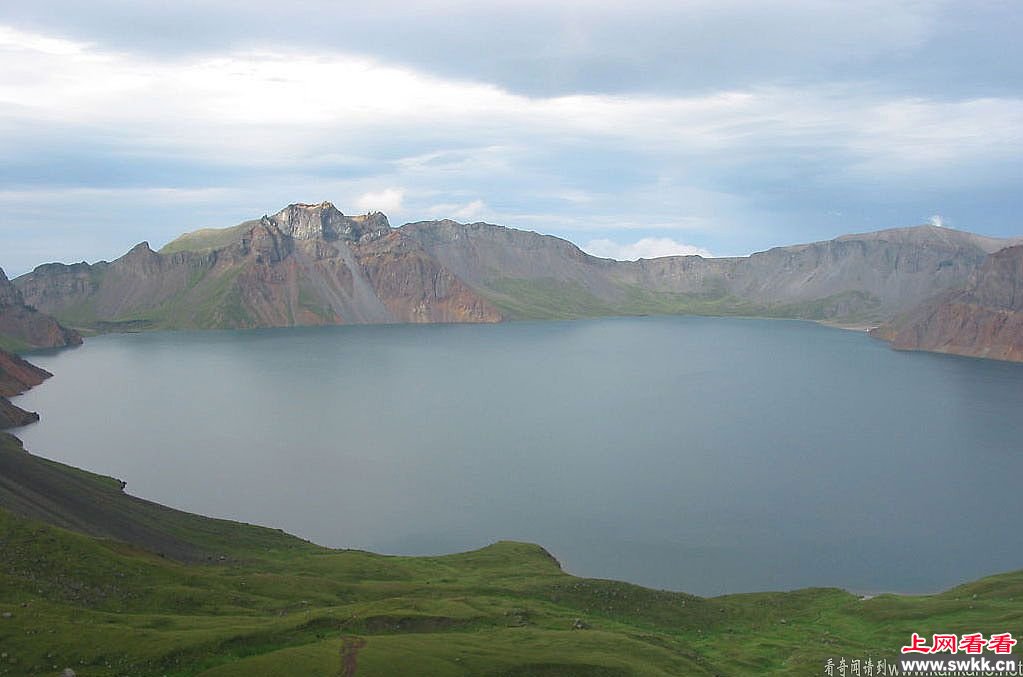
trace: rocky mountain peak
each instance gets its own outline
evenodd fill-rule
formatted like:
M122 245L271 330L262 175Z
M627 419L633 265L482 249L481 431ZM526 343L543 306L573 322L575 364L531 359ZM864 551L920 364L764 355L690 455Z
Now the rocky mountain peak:
M373 233L382 231L386 231L391 229L388 219L382 212L376 211L361 215L348 217L358 225L362 234Z
M384 214L376 212L362 216L347 217L328 200L317 204L294 203L272 216L264 217L264 221L274 224L284 233L298 239L309 239L320 238L328 240L357 240L366 234L391 228Z
M155 253L147 241L144 241L137 244L129 250L128 255L139 256L148 256Z

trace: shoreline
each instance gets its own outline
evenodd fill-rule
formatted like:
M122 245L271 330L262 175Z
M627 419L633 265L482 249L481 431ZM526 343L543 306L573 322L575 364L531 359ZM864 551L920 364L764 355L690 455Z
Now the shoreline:
M842 587L840 584L835 586L835 589L839 589L864 599L867 599L883 595L893 595L909 597L917 597L938 594L943 591L934 591L914 592L891 590L880 590L876 589L870 590L858 590ZM796 587L787 588L761 589L750 589L738 591L731 591L719 593L707 598L711 599L715 597L740 594L755 594L767 592L793 592L808 589L807 587ZM348 550L350 548L343 546L333 547L325 546L305 538L288 533L289 536L308 542L327 551L335 552ZM180 512L185 512L196 517L214 520L222 520L226 518L212 517L204 514L196 513L156 503L158 505L163 508ZM123 482L121 482L124 495L133 499L154 503L153 501L144 497L134 496L130 493L124 492ZM65 463L61 464L80 472L100 474L93 471ZM402 557L423 558L428 558L437 556L436 552L419 555L401 555ZM59 461L50 461L42 456L38 456L28 449L23 450L34 458L41 459L48 462L55 462L60 463ZM650 589L659 589L673 592L686 593L684 589L668 588L647 588ZM646 588L647 586L641 583L633 582L623 579L612 579ZM950 584L950 588L970 582L975 579L966 579L966 580ZM452 555L461 554L472 551L456 551L442 553L445 555ZM239 521L235 519L230 519L226 521L234 522L240 525L252 523ZM784 318L745 318L748 319L786 319ZM111 476L102 475L112 480L116 479ZM833 327L836 328L843 328L849 330L853 330L846 327ZM36 424L34 421L26 425ZM273 529L273 527L264 527L262 528ZM53 352L62 352L62 349ZM382 556L390 556L383 553ZM16 437L12 433L11 437Z

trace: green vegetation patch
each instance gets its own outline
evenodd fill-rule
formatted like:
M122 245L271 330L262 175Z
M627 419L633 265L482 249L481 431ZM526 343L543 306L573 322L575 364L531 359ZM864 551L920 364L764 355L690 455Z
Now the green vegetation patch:
M298 296L297 301L300 308L307 310L315 315L326 323L331 323L337 320L336 315L331 307L327 304L323 303L320 298L300 282L298 290Z
M683 314L706 315L756 315L760 307L721 292L713 291L703 294L684 294L652 291L631 285L621 285L617 300L605 300L596 296L579 283L548 278L534 279L498 278L487 282L488 298L508 320L525 320L574 319L591 317Z
M431 557L388 557L360 551L325 549L270 529L192 515L127 496L118 481L31 456L10 435L0 436L0 654L0 675L55 674L66 667L88 676L141 675L216 675L481 675L495 677L566 675L822 675L826 659L894 658L913 632L1010 632L1023 636L1023 572L1005 573L935 595L910 597L886 595L867 600L834 588L704 598L613 581L578 578L564 573L546 549L527 543L500 542L473 552ZM154 534L167 541L153 548L143 547Z
M184 234L167 244L158 251L162 254L170 254L184 251L201 252L222 248L239 241L245 232L250 228L252 224L244 223L233 227L201 229L196 231Z
M17 338L3 334L0 334L0 349L15 353L22 353L32 349L31 345Z
M538 319L574 319L618 314L615 306L598 298L578 283L562 281L552 278L527 279L509 278L498 278L487 282L488 298L501 312L505 318L515 320Z
M838 320L851 323L872 323L882 321L881 299L864 291L852 290L805 302L770 306L764 310L763 315L769 317L816 320Z
M619 292L614 300L600 299L579 283L548 278L535 279L497 278L487 282L487 297L509 320L534 320L573 319L604 316L686 315L754 317L839 321L849 323L874 323L881 319L881 301L876 297L863 291L849 291L805 302L785 304L760 304L741 299L720 288L711 287L700 293L681 293L652 291L636 285L619 285Z

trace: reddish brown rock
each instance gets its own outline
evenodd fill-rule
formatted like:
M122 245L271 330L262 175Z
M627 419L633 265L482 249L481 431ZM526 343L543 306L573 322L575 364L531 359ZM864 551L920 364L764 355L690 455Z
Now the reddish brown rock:
M999 251L989 256L981 268L970 280L965 289L946 294L919 307L896 321L875 330L872 335L890 342L894 348L902 350L920 350L1013 361L1023 361L1023 246L1014 246Z
M7 398L20 394L51 376L49 373L31 364L14 354L0 350L0 429L22 426L39 420L38 414L23 410L10 402Z
M38 385L51 376L49 372L39 368L16 355L0 349L0 396L9 397L23 393L32 387Z
M414 323L449 322L500 322L502 316L491 304L473 291L449 270L427 254L419 244L399 232L391 231L385 235L355 247L355 253L363 271L383 303L400 321Z
M25 304L22 294L7 278L4 271L0 268L0 337L6 337L8 342L27 348L47 348L68 346L81 344L82 340L79 334L62 326L51 317Z
M13 404L5 397L0 397L0 430L27 425L39 420L39 415L33 412L29 412L22 409Z
M227 229L200 231L184 236L156 253L144 242L116 261L74 265L48 264L16 280L26 298L39 307L80 326L100 330L281 327L303 325L415 322L492 322L502 319L497 311L410 238L391 228L383 214L346 216L327 202L319 204L293 204L275 214Z

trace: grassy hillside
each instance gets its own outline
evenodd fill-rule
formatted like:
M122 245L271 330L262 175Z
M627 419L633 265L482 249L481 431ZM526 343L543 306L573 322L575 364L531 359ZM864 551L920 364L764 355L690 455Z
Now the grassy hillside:
M565 575L546 550L531 544L500 542L474 552L440 557L393 557L321 548L277 531L182 513L123 494L119 482L26 454L14 438L3 434L0 447L0 675L55 674L69 666L79 675L458 675L675 675L822 674L825 659L893 657L912 632L1023 632L1023 571L991 578L938 595L923 597L882 596L866 600L833 588L705 598Z
M252 227L254 222L249 221L232 227L222 228L206 228L184 234L163 246L159 251L163 254L168 254L185 251L201 252L224 247L238 241L245 231Z
M695 294L651 291L635 285L621 285L619 301L608 301L597 297L578 283L550 278L534 279L497 278L488 282L484 290L485 295L502 313L505 318L513 320L557 320L609 316L686 315L764 317L821 321L837 317L848 324L880 322L881 315L877 298L863 292L852 291L800 303L758 304L738 298L721 289Z

